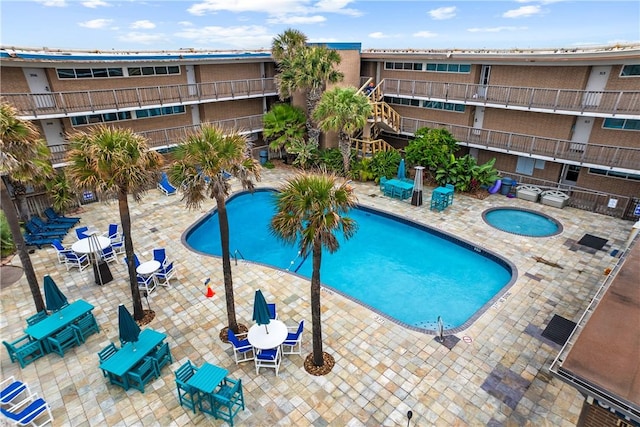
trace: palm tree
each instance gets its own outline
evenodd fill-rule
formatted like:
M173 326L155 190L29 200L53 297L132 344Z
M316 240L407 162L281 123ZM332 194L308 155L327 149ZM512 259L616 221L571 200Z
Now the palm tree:
M356 88L351 87L341 88L338 87L324 93L320 101L317 105L313 113L313 117L323 131L339 131L339 149L342 154L345 174L349 171L349 166L351 146L350 139L354 132L364 127L368 118L371 114L372 110L368 97L358 92Z
M324 365L322 342L320 288L321 282L320 273L322 250L326 249L330 254L336 252L340 246L336 233L341 232L346 240L356 233L357 226L354 220L344 216L356 203L356 198L352 188L347 183L337 184L337 176L324 172L319 175L301 174L289 179L276 197L276 212L270 224L271 229L275 236L289 244L298 244L303 258L311 251L313 265L310 290L311 298L313 353L306 358L312 358L313 365L319 367Z
M307 40L307 36L299 30L289 28L275 38L272 43L271 54L277 64L285 58L289 58L295 55L298 50L306 47Z
M132 195L135 201L140 201L145 193L157 180L158 173L163 163L162 156L154 151L150 151L145 138L129 129L109 127L102 125L87 132L79 132L70 136L70 149L67 155L67 163L66 174L73 186L78 189L95 191L99 198L103 200L117 199L122 229L124 235L125 249L134 313L134 319L139 320L144 316L137 280L136 268L134 262L134 249L131 230L131 221L128 200L128 194Z
M312 113L328 83L336 83L342 80L345 75L334 68L341 62L341 58L337 51L323 46L310 46L299 43L299 38L285 32L276 38L272 47L278 50L274 56L278 70L276 81L280 99L284 100L288 98L295 92L299 90L303 91L305 95L306 105L307 129L309 141L314 147L318 147L320 131L312 120Z
M219 128L209 125L202 125L200 131L189 135L174 151L176 161L172 166L170 172L171 181L181 184L188 209L198 209L207 197L216 200L221 240L223 274L228 321L228 327L236 333L239 333L235 312L235 305L229 247L229 229L226 205L226 199L230 193L231 187L225 172L233 175L239 179L244 189L254 190L253 178L260 180L260 167L258 162L251 157L247 138L236 131L226 132Z
M22 264L37 311L45 310L45 306L36 276L20 226L18 214L5 184L5 179L15 174L18 181L24 182L39 175L46 176L52 168L49 162L50 155L45 141L38 138L39 134L31 122L21 120L16 109L9 104L2 102L0 106L0 174L2 183L0 188L1 204L7 220L19 258Z
M287 151L288 145L294 140L300 140L304 138L306 131L305 124L306 120L304 112L300 109L289 104L280 103L272 106L271 110L263 116L263 135L265 140L269 142L269 148L273 150L277 149L281 151L283 147Z

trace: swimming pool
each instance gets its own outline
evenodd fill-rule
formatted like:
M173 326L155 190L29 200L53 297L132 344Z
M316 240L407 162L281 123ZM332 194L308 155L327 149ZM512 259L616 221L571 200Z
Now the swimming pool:
M491 226L505 232L531 237L547 237L559 234L563 231L562 225L553 218L545 214L532 210L521 208L512 208L498 207L486 210L482 215L484 221Z
M499 297L515 280L517 272L513 264L495 254L437 230L372 209L361 206L348 212L358 225L358 231L349 241L340 240L340 248L335 254L323 253L321 271L323 285L372 309L386 317L412 329L431 332L435 331L437 318L441 316L447 330L464 329ZM262 189L253 193L243 192L232 196L227 203L230 233L230 250L233 256L236 251L246 260L284 269L308 278L312 275L311 255L304 261L298 254L298 248L284 245L270 233L268 226L275 211L273 190ZM199 220L184 233L183 240L186 246L199 253L221 256L218 220L215 210Z

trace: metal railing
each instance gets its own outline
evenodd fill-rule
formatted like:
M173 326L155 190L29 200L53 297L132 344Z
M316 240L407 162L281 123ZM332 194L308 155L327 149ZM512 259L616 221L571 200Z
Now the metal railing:
M460 83L391 79L385 78L383 82L383 91L385 96L420 98L427 100L450 101L458 101L473 105L491 106L497 108L516 108L540 111L551 111L555 113L576 114L581 114L605 117L613 116L636 119L640 118L640 91L592 91L563 89L500 86Z
M154 106L172 106L277 95L277 91L274 78L260 78L202 83L96 90L41 93L37 94L27 93L3 93L2 97L17 109L21 118L27 120L62 117L82 114L94 114L104 112L129 111Z
M406 135L413 135L419 129L423 127L447 129L461 145L464 145L508 153L526 155L533 155L551 160L602 168L634 173L640 173L640 147L620 147L587 143L583 144L573 141L520 134L508 132L475 128L466 126L447 124L411 118L403 117L401 121L400 132Z

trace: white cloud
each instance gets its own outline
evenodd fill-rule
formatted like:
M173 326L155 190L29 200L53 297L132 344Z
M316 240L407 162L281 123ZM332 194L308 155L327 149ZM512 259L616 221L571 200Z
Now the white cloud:
M435 33L428 31L420 31L412 34L413 37L424 38L432 38L437 37L437 33Z
M503 13L502 17L507 18L514 18L529 17L535 15L541 14L542 11L539 5L533 5L531 6L523 6L517 9L513 9Z
M456 9L455 5L450 7L443 7L432 10L428 12L432 19L437 20L443 20L450 19L456 16Z
M110 19L93 19L95 20L91 20L83 22L78 23L78 25L85 28L94 29L100 29L105 28L114 21Z
M336 13L354 16L361 16L363 12L345 7L352 2L352 0L321 0L310 6L311 0L237 0L233 1L225 0L204 0L194 4L186 10L193 15L201 16L207 14L214 14L221 11L239 13L251 12L260 13L265 13L271 16L287 16L310 15L321 13Z
M135 32L131 32L118 36L118 40L123 42L130 43L150 44L162 42L169 42L170 38L165 35L160 33L156 34L143 33Z
M211 26L199 28L186 28L173 34L176 37L196 42L209 48L215 48L216 45L229 45L244 49L270 47L273 39L274 35L268 32L267 28L262 26L252 25L254 26L241 26L231 27Z
M327 21L325 17L320 15L315 15L313 16L280 16L267 19L267 23L272 24L285 24L290 25L313 24Z
M195 25L192 22L188 21L180 21L179 20L178 25L186 27L191 27Z
M501 26L497 27L475 28L466 29L468 32L477 33L495 33L507 31L513 31L526 30L529 28L525 27L505 26Z
M66 7L67 5L66 1L64 0L37 0L37 3L39 3L47 7Z
M156 25L150 21L148 20L140 20L133 22L130 26L130 28L135 29L152 29L156 27Z
M386 34L382 32L374 32L369 34L368 33L368 37L375 39L381 39L394 38L401 37L401 35L399 34Z
M108 7L111 6L111 5L104 1L100 0L87 0L80 3L85 7L90 8L104 7Z

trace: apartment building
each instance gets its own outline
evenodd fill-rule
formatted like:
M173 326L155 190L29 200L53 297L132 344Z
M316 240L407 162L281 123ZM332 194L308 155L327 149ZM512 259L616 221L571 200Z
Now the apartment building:
M342 56L341 71L346 75L343 84L358 86L371 77L381 91L380 103L397 113L399 125L380 126L382 139L401 149L419 127L447 127L463 148L459 154L471 153L481 163L495 157L498 170L519 182L571 191L572 206L633 220L640 200L640 46L615 46L580 50L532 51L398 50L361 50L359 43L330 43ZM201 123L212 122L244 131L257 146L261 145L262 116L278 98L275 83L275 65L268 51L236 52L207 52L187 50L164 52L97 52L1 48L0 53L0 95L19 109L21 117L37 123L50 146L55 167L62 166L66 149L65 134L99 123L118 123L146 136L154 149L163 150L175 145L187 131Z

